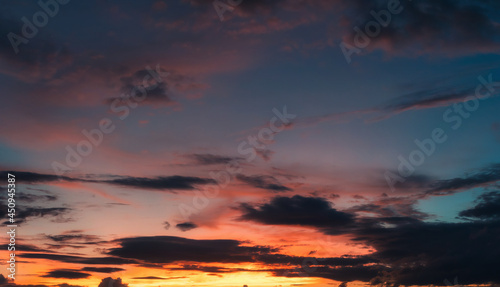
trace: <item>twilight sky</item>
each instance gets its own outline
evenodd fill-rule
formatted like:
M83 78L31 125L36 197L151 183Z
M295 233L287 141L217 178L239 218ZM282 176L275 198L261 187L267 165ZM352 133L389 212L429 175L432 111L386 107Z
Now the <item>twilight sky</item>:
M16 175L16 280L7 280L8 236L2 237L0 285L21 287L250 286L394 286L463 285L500 286L500 114L500 4L493 0L185 0L101 1L53 0L25 1L0 0L0 77L1 95L0 156L1 216L7 221L7 173Z

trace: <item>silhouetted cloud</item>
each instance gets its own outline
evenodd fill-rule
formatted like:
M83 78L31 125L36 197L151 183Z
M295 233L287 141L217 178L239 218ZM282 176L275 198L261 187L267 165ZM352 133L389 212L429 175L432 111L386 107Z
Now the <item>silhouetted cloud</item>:
M482 195L478 199L478 203L475 207L460 212L459 215L463 217L466 217L480 219L500 219L500 192L495 191L493 192L489 192Z
M18 171L1 171L0 176L7 178L7 174L14 174L17 182L24 183L41 183L59 181L57 180L62 179L67 181L71 181L74 179L67 177L63 177L65 176L60 177L56 175L44 174L36 173L32 172Z
M231 162L243 160L245 158L239 157L235 157L225 156L210 154L191 154L186 156L187 157L193 160L195 164L200 165L207 165L226 164L231 163Z
M269 252L273 250L268 247L251 247L241 246L241 242L236 240L198 240L169 236L155 236L151 237L143 237L125 238L117 240L121 247L113 248L107 254L124 258L141 260L152 263L169 263L179 261L206 262L249 262L253 261L253 256L263 252Z
M180 279L187 278L189 277L181 276L171 277L167 277L149 276L145 276L141 277L134 277L131 279L148 280L167 280Z
M153 178L133 177L123 177L115 179L103 181L100 182L111 184L129 187L134 187L139 188L159 190L190 190L195 189L195 186L198 185L215 184L216 182L212 179L201 178L197 177L175 176L162 176Z
M46 235L46 238L59 243L85 243L83 244L95 243L93 244L99 243L99 237L94 235L92 235L84 234L82 230L71 230L59 235Z
M23 258L40 259L44 259L62 262L68 263L72 263L92 265L118 265L138 263L134 260L131 260L122 258L110 257L86 257L71 255L67 255L47 253L23 253Z
M431 189L427 191L430 194L443 194L452 193L459 190L468 189L479 187L483 187L490 184L500 181L500 164L493 164L489 166L478 170L469 175L446 180L440 180L434 183Z
M126 270L122 268L110 267L85 267L81 269L83 270L82 271L96 272L101 273L112 273Z
M47 273L47 274L40 276L42 277L55 278L61 278L76 279L87 278L91 276L91 274L80 272L75 270L65 269L57 269L59 270L54 270Z
M180 223L176 225L176 228L180 229L182 231L188 231L192 229L194 229L198 227L197 225L191 222L183 222L185 223Z
M283 185L275 178L271 176L263 175L246 176L241 174L239 174L235 177L240 181L250 185L257 188L273 191L276 192L291 191L293 190Z
M70 208L62 207L29 207L23 208L21 207L16 209L15 222L18 224L22 224L26 222L35 218L51 218L53 222L67 222L72 220L71 218L66 216L71 210ZM6 214L6 210L4 211L0 211L0 216L4 218ZM8 220L3 223L8 224Z
M305 197L298 195L291 197L275 197L270 202L261 205L253 206L247 204L243 204L239 207L243 213L241 220L253 221L265 224L282 225L296 225L323 228L329 228L348 225L354 223L354 215L340 211L332 207L330 202L322 198L310 197Z
M413 53L423 54L432 53L441 53L447 56L480 52L485 53L496 51L500 45L500 34L496 26L497 18L495 14L490 12L500 9L499 4L493 1L441 0L424 0L416 2L400 1L400 5L403 9L400 15L392 15L393 19L397 16L397 20L391 20L387 27L382 28L380 34L373 38L368 49L373 50L378 48L390 53L408 54ZM386 2L378 1L368 2L361 0L354 1L341 1L349 7L343 13L350 14L349 9L353 16L346 18L351 21L347 26L353 27L357 25L362 27L374 18L369 11L379 11L387 7ZM355 33L351 31L343 39L351 44Z
M416 285L441 284L448 274L461 274L461 284L476 284L492 282L500 282L500 276L495 268L499 263L500 250L495 246L500 230L500 221L483 223L421 223L411 224L390 228L379 227L360 229L355 232L354 240L372 246L376 251L372 256L391 267L390 272L386 272L384 276L374 280L402 285Z
M55 175L42 174L30 172L8 171L1 171L0 175L7 176L7 173L16 174L16 180L28 183L45 183L54 182L58 180L80 182L109 184L122 186L156 190L193 190L197 185L216 184L216 180L196 177L173 175L175 176L161 176L148 178L146 177L118 176L111 176L113 179L99 179L95 177L77 178L67 177L65 176L59 177Z
M128 284L123 283L121 278L114 279L110 277L109 277L102 279L98 286L99 287L128 287Z

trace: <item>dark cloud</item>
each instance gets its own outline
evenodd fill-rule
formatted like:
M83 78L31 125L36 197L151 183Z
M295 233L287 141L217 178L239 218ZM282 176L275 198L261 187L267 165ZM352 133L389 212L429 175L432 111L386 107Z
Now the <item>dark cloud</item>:
M497 50L500 45L500 34L497 28L498 16L495 12L499 9L498 3L492 1L444 0L423 0L421 1L400 1L403 11L397 15L393 15L388 27L382 27L380 34L372 39L370 50L378 48L394 53L416 53L420 54L431 53L441 53L448 56L460 54L493 52ZM354 1L343 1L351 12L347 11L343 12L347 19L351 19L350 27L358 26L363 29L365 24L374 19L370 11L379 11L387 8L387 1L374 1L368 2L361 0ZM351 43L355 33L350 34L343 39Z
M180 267L173 267L169 268L169 270L176 271L183 270L183 271L187 270L194 271L198 271L216 273L228 273L235 272L238 270L236 269L229 268L217 266L205 266L190 264L184 264Z
M208 165L227 164L235 161L239 161L245 159L241 157L235 157L223 156L211 154L191 154L186 156L187 157L193 160L194 160L195 164L200 165Z
M14 217L16 224L21 224L25 223L30 220L37 218L52 218L51 220L54 222L67 222L73 220L66 215L72 210L70 208L62 207L46 207L48 208L40 207L27 207L25 208L17 208L15 217ZM0 211L0 216L5 217L8 211L4 210L5 211ZM10 222L6 221L3 223L7 224Z
M22 43L17 46L18 51L16 52L9 39L9 35L15 34L22 37L21 30L24 24L19 20L6 17L3 12L0 16L0 34L3 35L0 39L0 59L7 64L0 68L0 73L10 75L27 82L33 82L53 76L57 71L72 62L72 56L68 48L64 45L60 45L55 43L54 39L42 31L40 31L31 39L26 43Z
M354 281L370 282L373 278L386 271L390 269L384 266L376 265L371 266L362 266L346 267L334 268L326 266L312 268L308 267L309 272L303 269L285 269L273 271L274 276L295 277L306 277L310 276L330 279L338 281L345 281L349 282Z
M84 257L71 255L67 255L44 253L24 253L22 258L40 259L44 259L62 262L67 263L71 263L93 265L120 265L138 263L135 261L121 258L111 257Z
M432 194L445 194L452 193L457 191L479 187L483 187L496 182L500 181L500 164L493 164L487 167L477 170L466 176L445 180L440 180L432 184L432 188L426 192Z
M470 89L459 91L454 91L454 88L446 88L448 89L427 90L415 92L410 94L404 95L392 100L393 102L380 109L387 114L377 119L387 118L396 114L412 110L436 108L440 107L449 106L455 103L461 102L468 96L474 96L474 89Z
M285 0L268 1L264 0L256 0L252 1L240 1L240 4L235 8L241 10L246 14L250 15L254 15L258 13L264 13L268 14L279 9L287 1ZM206 6L212 9L213 1L209 0L188 0L194 6Z
M465 210L459 213L460 216L464 217L480 219L500 219L500 191L495 191L493 192L489 192L484 194L479 197L478 201L479 203L474 207L470 209Z
M63 269L58 269L60 270L55 270L51 271L46 274L41 276L42 277L55 278L59 278L76 279L87 278L91 276L91 274L80 272L75 270Z
M243 213L240 220L253 221L265 224L280 225L296 225L323 228L327 228L344 227L354 223L354 215L340 211L332 207L330 202L322 198L310 197L305 197L296 195L292 197L275 197L268 203L256 206L252 206L248 204L242 204L240 207Z
M157 236L153 237L146 237L126 238L118 240L121 247L111 249L108 254L124 258L142 260L151 263L170 263L178 261L207 262L224 262L228 263L245 262L251 262L255 260L252 257L263 252L267 253L272 250L267 247L249 247L241 246L241 242L234 240L197 240L178 237L166 236Z
M180 223L176 225L176 228L180 229L182 231L188 231L192 229L194 229L198 227L197 225L191 222L183 222L185 223Z
M0 285L4 285L4 284L8 283L8 281L6 277L5 278L3 274L0 274Z
M305 199L301 197L287 198L278 197L258 207L253 207L246 204L242 205L243 219L271 225L297 225L314 227L326 234L347 234L355 241L377 250L366 257L350 259L352 263L337 264L328 260L320 263L326 265L306 274L341 281L387 282L397 285L418 285L441 284L448 274L462 274L464 284L484 284L492 282L499 283L500 278L495 269L500 263L500 251L495 244L500 236L500 221L492 219L498 219L498 192L486 194L480 198L477 206L460 214L488 220L463 223L425 223L412 216L395 216L397 212L386 209L384 205L368 204L355 207L348 212L371 211L377 215L373 217L355 217L349 213L340 212L342 221L337 220L339 211L332 208L326 200L315 198ZM275 263L294 262L295 258L266 254L259 258L270 257L265 263ZM282 276L306 276L295 271ZM365 262L370 262L374 266L367 266ZM343 268L330 268L339 265Z
M128 284L123 283L121 278L114 279L110 277L109 277L102 279L98 286L99 287L128 287Z
M126 270L122 268L110 267L85 267L81 270L84 271L92 272L105 273L112 273Z
M62 179L67 181L71 181L74 179L67 177L60 177L56 175L43 174L31 172L17 171L1 171L0 176L7 178L7 174L11 174L15 175L16 182L27 183L41 183L59 181L57 180Z
M276 192L291 191L293 190L281 184L277 179L272 176L262 175L247 176L240 174L239 174L235 177L240 181L257 188L273 191Z
M71 285L66 283L62 283L62 284L55 285L58 287L83 287L85 286L75 285Z
M196 98L201 97L202 91L206 89L207 85L196 80L193 76L180 73L176 71L169 71L161 70L157 71L141 69L128 76L121 78L121 86L119 91L122 96L109 98L106 101L107 104L115 103L127 104L127 100L137 104L168 105L175 105L179 103L174 99L176 95L184 95L187 97ZM139 97L141 100L134 99Z
M153 178L131 177L123 177L115 179L100 182L111 184L129 187L133 187L146 189L161 190L190 190L195 189L196 184L197 185L213 184L217 183L214 180L210 179L196 177L176 176L162 176Z
M500 262L500 250L495 246L500 234L500 222L489 222L485 223L418 223L389 228L374 227L357 230L354 239L370 246L377 250L372 256L391 267L391 271L376 280L404 285L415 285L442 284L444 278L452 274L460 274L461 282L465 284L476 284L492 282L500 282L500 276L495 268Z
M171 225L168 221L165 221L163 224L165 229L168 230L169 230L169 229Z
M46 248L41 248L34 245L26 244L19 242L16 239L16 250L18 250L26 252L50 252L52 251L47 251ZM8 244L3 244L5 245L0 245L0 248L4 249L2 250L7 250L8 248Z
M164 277L150 276L147 276L143 277L134 277L131 279L148 280L169 280L178 279L189 278L187 277L182 276L172 277Z
M57 200L58 198L57 196L50 194L33 194L25 192L20 193L16 194L16 201L21 202L24 204L28 204L36 202L52 202ZM6 195L2 194L1 196L0 194L0 199L6 199Z
M30 172L6 171L2 171L0 174L5 176L9 173L15 174L17 181L29 183L50 183L58 180L96 183L109 184L122 186L139 188L157 190L193 190L197 185L216 184L216 180L196 177L182 176L175 175L173 176L161 176L149 178L143 177L119 176L111 176L111 179L96 179L96 177L88 176L85 178L60 177L55 175L42 174Z
M65 234L55 235L46 235L46 238L59 243L82 243L86 244L93 243L99 243L99 237L94 235L91 235L83 234L81 230L73 230L69 231L64 233Z
M176 103L171 97L167 87L166 83L158 83L154 88L150 87L146 87L142 85L134 85L130 83L124 84L120 91L122 96L118 97L111 97L106 100L106 104L119 106L124 105L128 105L128 101L134 104L163 104L172 105Z
M261 272L275 272L280 276L293 276L293 272L279 273L275 268L267 269L249 270L242 268L230 268L218 266L203 266L202 263L234 263L257 262L272 266L282 265L289 266L301 266L306 262L313 262L311 257L292 256L276 253L280 250L262 246L247 246L244 242L233 240L196 240L178 237L162 236L146 237L126 238L117 240L121 246L110 250L110 255L139 260L148 263L160 264L190 262L194 262L198 264L187 264L177 267L167 267L170 271L183 270L193 270L214 273L227 273L244 271ZM315 264L323 268L304 276L314 276L346 281L347 279L368 281L378 275L380 271L389 269L379 265L377 260L370 256L345 256L334 258L317 258ZM372 275L370 277L363 277L364 273ZM356 272L361 272L359 276L355 277ZM368 264L373 266L363 267ZM338 270L345 270L345 273ZM328 270L332 274L327 274Z

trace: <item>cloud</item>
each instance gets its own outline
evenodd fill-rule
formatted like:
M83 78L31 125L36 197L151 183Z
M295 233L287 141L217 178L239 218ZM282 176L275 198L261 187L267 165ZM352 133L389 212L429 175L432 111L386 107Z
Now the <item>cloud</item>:
M67 66L73 61L73 57L68 48L64 45L56 44L53 38L44 33L40 32L32 39L27 43L18 45L18 52L17 55L9 39L8 34L13 33L22 36L21 29L25 23L5 17L3 13L0 17L0 34L5 36L0 38L0 59L7 64L0 67L0 73L12 76L26 82L36 82L42 79L49 79L57 73L61 69Z
M83 287L85 286L75 285L71 285L66 283L62 283L62 284L55 285L58 287Z
M27 193L27 191L24 192L16 195L16 201L23 202L21 203L27 204L37 202L52 202L57 200L59 198L55 195L53 195L46 191L49 194L33 194ZM6 195L1 194L3 195L0 195L0 199L5 199Z
M122 279L120 278L114 279L110 277L108 277L103 279L102 279L98 286L99 287L128 287L128 284L122 283Z
M4 284L8 283L8 281L6 277L5 278L3 274L0 274L0 285L4 285Z
M500 219L500 191L494 191L483 194L478 198L477 202L479 202L475 207L460 212L459 215L462 217L474 218L479 219Z
M52 218L52 222L67 222L72 220L72 218L66 216L71 210L70 208L62 207L27 207L25 208L17 208L15 218L16 223L19 224L26 223L26 222L35 218ZM5 217L7 213L6 209L5 211L0 211L0 216ZM8 224L8 220L3 223Z
M169 230L169 229L171 225L168 221L165 221L163 224L165 229L168 230Z
M181 73L177 71L157 71L161 73L161 80L156 80L160 77L156 71L150 71L146 69L140 69L128 76L120 78L121 86L119 92L126 97L111 97L106 100L106 104L128 104L125 102L130 101L140 104L149 104L157 106L162 104L170 106L180 104L173 98L177 95L184 95L188 98L192 99L201 97L204 90L208 88L207 85L196 80L195 77ZM136 101L135 98L143 98L143 100Z
M166 84L162 83L157 84L154 88L149 86L135 85L128 83L123 86L120 91L123 97L111 97L106 100L106 104L111 105L116 105L116 107L123 105L127 105L129 101L134 104L148 104L161 105L159 104L173 105L177 103L171 97Z
M450 88L445 89L429 90L420 91L401 96L392 100L393 101L379 110L385 114L383 116L379 116L374 120L379 120L388 118L400 113L412 110L429 109L449 106L455 103L461 102L468 96L474 96L474 89L467 89L459 91L453 91L456 89Z
M494 1L440 0L423 0L418 2L401 1L402 12L397 15L393 15L388 27L382 27L379 35L371 39L372 43L367 47L371 50L381 49L389 53L403 55L420 54L442 54L449 56L483 53L494 53L500 46L500 34L497 28L498 17L490 11L496 11L499 7ZM387 2L381 1L373 1L368 4L361 0L354 1L343 1L354 14L348 19L352 19L347 27L359 26L362 30L365 24L373 19L370 11L379 11L387 8ZM351 43L355 33L351 31L344 36L344 41ZM344 11L344 15L350 15L349 11Z
M60 243L74 243L91 244L95 244L99 243L99 237L94 235L90 235L84 234L83 235L82 230L71 230L59 235L45 235L46 237L47 238L53 241Z
M84 271L94 272L103 273L112 273L126 270L122 268L110 267L85 267L81 270Z
M253 262L253 256L263 252L267 253L272 250L267 247L251 247L241 246L241 242L234 240L197 240L178 237L166 236L154 236L152 237L138 237L124 238L117 241L121 247L111 249L108 253L109 255L116 256L123 258L140 260L151 263L170 263L180 261L203 262L223 262L227 263L246 262Z
M460 274L461 282L465 284L478 284L492 282L500 282L500 276L496 270L499 260L500 250L494 246L500 231L500 221L484 223L418 223L389 228L376 227L357 230L353 240L369 245L377 251L372 256L391 267L391 271L377 280L402 285L415 285L442 284L444 278L452 274Z
M276 225L293 225L314 227L321 228L325 228L346 227L354 222L354 215L337 210L331 206L331 203L325 199L313 197L305 197L298 195L291 197L275 197L269 203L253 206L246 204L242 204L240 208L243 214L240 218L241 220L258 222L263 224Z
M191 154L185 156L191 159L195 161L193 162L198 165L208 165L227 164L235 161L239 161L245 159L241 157L219 156L221 155L207 154Z
M91 265L120 265L138 263L135 261L121 258L111 257L84 257L71 255L67 255L46 253L24 253L22 258L40 259L44 259L62 262L67 263L86 264Z
M457 177L452 179L442 180L437 181L431 185L431 189L426 192L429 194L446 194L453 193L457 191L479 187L484 187L499 181L500 179L500 164L493 164L486 167L475 171L471 174L463 177Z
M182 276L172 277L166 277L148 276L145 276L141 277L134 277L131 279L148 280L169 280L178 279L189 278L187 277Z
M277 179L272 176L262 175L247 176L240 174L239 173L236 177L239 181L243 182L257 188L268 190L275 192L291 191L293 190L281 184Z
M306 277L311 276L325 278L334 280L339 281L345 281L349 282L354 281L370 282L373 278L384 272L386 272L389 268L383 266L377 265L371 266L361 266L333 268L326 266L319 267L313 268L309 267L309 269L314 269L308 273L303 270L291 269L287 269L275 271L272 273L276 276L293 277Z
M186 231L190 231L188 230L194 229L198 227L197 225L191 222L183 222L185 223L180 223L176 225L176 228L180 229L180 230L185 232Z
M292 256L276 253L280 250L262 246L249 246L247 242L233 240L219 239L214 240L190 239L180 237L164 236L154 236L150 237L143 237L125 238L117 240L122 247L109 249L109 255L138 260L150 264L161 264L195 262L197 264L185 264L181 266L162 267L172 271L181 270L194 270L212 273L227 273L244 271L249 272L274 272L279 276L288 276L277 271L281 265L286 267L295 266L300 266L312 257ZM364 281L368 281L373 277L379 275L379 271L388 269L379 265L377 260L369 256L344 256L329 258L317 258L317 265L323 268L323 272L314 272L303 276L312 276L330 278L337 280L346 280L346 275L341 270L353 271L348 275L357 280L364 280L363 274L355 277L356 271L369 271L371 276ZM203 263L245 263L247 262L256 262L268 265L269 269L258 269L230 268L218 266L204 266ZM370 267L362 267L369 263ZM325 271L331 271L330 275ZM294 273L286 272L292 275Z
M190 190L195 189L197 185L216 184L216 180L203 178L177 175L171 176L161 176L148 178L146 177L118 176L111 176L113 179L96 179L96 177L78 178L74 178L65 176L59 177L55 175L43 174L29 172L7 171L2 171L0 174L5 176L9 173L16 175L16 180L20 182L24 182L32 184L37 183L48 183L60 180L73 182L109 184L137 188L157 190Z
M36 173L32 172L16 171L1 171L0 174L1 176L6 178L8 173L16 175L16 180L17 182L28 183L42 183L58 181L60 177L56 175L44 174ZM67 177L61 177L61 179L68 180L66 181L71 181L74 179Z
M110 180L101 181L99 182L122 186L158 190L190 190L195 189L195 185L215 184L215 180L196 177L176 176L160 176L155 178L133 177L122 177Z
M16 241L16 248L25 252L50 252L52 251L47 251L47 249L38 247L37 246L28 244L20 243ZM0 247L6 250L8 249L8 244L3 244L5 245L0 245Z
M91 274L80 272L75 270L63 269L57 269L59 270L54 270L47 273L47 274L40 276L42 277L55 278L59 278L76 279L87 278L91 276Z

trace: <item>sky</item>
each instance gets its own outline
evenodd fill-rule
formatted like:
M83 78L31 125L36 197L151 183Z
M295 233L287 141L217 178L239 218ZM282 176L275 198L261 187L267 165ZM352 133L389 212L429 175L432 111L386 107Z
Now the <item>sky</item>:
M0 170L2 233L0 285L12 287L287 286L499 286L500 247L500 96L500 4L492 0L214 0L140 1L0 0L0 120ZM10 250L12 233L9 224L15 224L15 250ZM15 269L8 261L15 253Z

